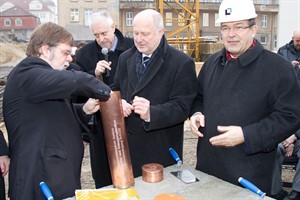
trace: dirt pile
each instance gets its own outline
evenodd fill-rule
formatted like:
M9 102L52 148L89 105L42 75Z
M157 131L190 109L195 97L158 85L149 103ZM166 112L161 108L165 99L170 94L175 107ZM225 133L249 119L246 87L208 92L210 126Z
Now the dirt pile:
M28 43L24 43L6 42L4 43L0 43L0 66L14 66L25 57L25 51L27 44Z

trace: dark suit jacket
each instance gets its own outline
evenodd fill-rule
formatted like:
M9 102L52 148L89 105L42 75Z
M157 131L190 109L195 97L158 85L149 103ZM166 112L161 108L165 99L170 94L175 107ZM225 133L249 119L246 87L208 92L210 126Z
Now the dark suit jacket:
M91 133L89 137L90 145L90 156L91 160L92 176L99 186L106 186L112 184L109 166L107 156L106 146L103 132L102 121L99 111L94 116L92 122L91 129ZM102 48L98 45L96 41L93 41L80 49L77 53L76 57L77 63L81 68L84 71L95 76L94 70L98 61L105 59L103 54L101 52ZM110 72L110 77L106 77L105 74L102 77L104 83L113 87L113 79L118 63L119 56L126 50L133 46L133 39L131 38L124 37L120 31L116 28L115 35L118 39L118 43L114 52L109 52L108 59L112 62L110 67L113 69Z
M11 72L8 77L3 100L3 106L4 120L7 128L9 141L9 152L11 160L9 179L9 195L11 199L44 199L39 186L40 181L45 181L51 189L55 199L62 199L73 196L75 190L81 187L80 183L81 165L83 154L83 143L81 134L82 130L80 125L84 123L79 116L84 116L81 105L75 107L68 101L73 93L78 93L90 97L106 100L110 97L110 88L102 82L89 74L81 72L65 70L54 70L50 65L40 58L34 57L27 57L16 66Z
M115 87L121 91L122 98L131 103L135 96L144 97L150 101L150 107L151 123L146 123L140 119L140 116L133 113L125 119L131 158L132 163L135 176L140 176L142 165L153 162L161 164L165 167L176 163L169 154L169 148L172 147L177 151L180 157L182 157L183 145L183 128L184 122L187 118L190 111L190 107L196 94L196 77L195 64L191 57L168 45L163 35L159 48L153 54L149 62L148 67L142 78L138 80L136 71L137 61L141 61L141 53L134 47L122 54L119 59L119 63L115 78Z

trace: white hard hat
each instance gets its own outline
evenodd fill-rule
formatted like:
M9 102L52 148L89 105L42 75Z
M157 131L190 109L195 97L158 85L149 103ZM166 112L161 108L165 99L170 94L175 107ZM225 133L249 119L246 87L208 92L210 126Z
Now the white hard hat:
M254 5L252 0L223 0L219 8L219 17L216 21L217 23L230 22L244 20L255 18L257 17L257 14L256 14Z

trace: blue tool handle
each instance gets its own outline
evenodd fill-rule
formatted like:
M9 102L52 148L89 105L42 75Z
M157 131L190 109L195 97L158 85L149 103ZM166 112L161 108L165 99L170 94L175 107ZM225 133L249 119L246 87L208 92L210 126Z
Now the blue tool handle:
M249 181L247 179L240 177L238 180L240 184L244 186L246 188L254 193L258 194L261 197L263 197L267 194L263 192L259 189L259 188Z
M178 163L176 164L181 164L182 162L177 153L173 148L169 148L169 151L174 160Z
M44 195L47 200L54 200L54 198L52 194L50 189L45 182L40 182L40 188Z

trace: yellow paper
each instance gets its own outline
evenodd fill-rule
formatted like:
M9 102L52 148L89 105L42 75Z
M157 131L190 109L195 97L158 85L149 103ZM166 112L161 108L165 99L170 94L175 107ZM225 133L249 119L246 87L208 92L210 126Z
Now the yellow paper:
M140 200L139 196L133 187L129 187L131 188L123 189L95 189L77 190L75 191L76 199L77 200Z

